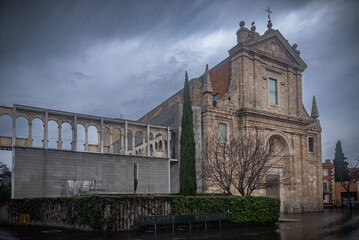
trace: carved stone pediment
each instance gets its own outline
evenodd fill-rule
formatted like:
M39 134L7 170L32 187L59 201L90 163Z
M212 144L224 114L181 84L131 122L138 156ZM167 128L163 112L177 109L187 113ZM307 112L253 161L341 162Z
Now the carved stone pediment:
M254 38L250 40L243 44L243 47L251 51L256 52L261 55L278 60L285 63L292 65L299 68L303 70L307 67L303 60L300 57L300 52L296 49L296 45L291 46L278 30L274 30L259 37Z

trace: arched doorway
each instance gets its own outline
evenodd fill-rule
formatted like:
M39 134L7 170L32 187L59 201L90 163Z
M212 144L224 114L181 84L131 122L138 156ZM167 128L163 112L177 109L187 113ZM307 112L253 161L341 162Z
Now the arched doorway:
M272 182L277 182L277 184L272 184L265 188L266 192L266 196L281 199L281 213L284 209L285 203L285 191L286 191L285 187L290 183L290 168L291 158L293 154L293 149L290 141L286 134L280 131L272 131L267 135L266 142L268 144L272 144L274 152L275 157L273 158L272 163L266 173L266 178Z

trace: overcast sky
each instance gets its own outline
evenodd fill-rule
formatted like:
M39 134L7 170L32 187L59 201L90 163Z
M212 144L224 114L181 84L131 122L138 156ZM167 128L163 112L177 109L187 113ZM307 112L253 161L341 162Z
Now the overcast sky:
M7 106L19 104L108 117L122 117L127 119L136 120L182 88L184 80L184 72L188 70L189 78L197 77L204 73L206 63L212 67L228 56L228 50L236 44L236 34L240 20L246 21L246 27L250 27L252 20L256 22L257 31L262 35L266 29L267 17L265 10L268 4L272 11L273 28L280 31L290 44L297 43L303 59L308 66L303 75L303 102L309 114L311 110L312 95L316 95L322 127L323 159L334 158L334 152L336 141L341 139L345 155L351 160L359 155L359 93L359 44L358 37L359 13L359 1L354 0L282 1L277 0L219 1L156 1L152 0L144 1L77 1L73 0L63 1L2 1L0 3L0 105Z

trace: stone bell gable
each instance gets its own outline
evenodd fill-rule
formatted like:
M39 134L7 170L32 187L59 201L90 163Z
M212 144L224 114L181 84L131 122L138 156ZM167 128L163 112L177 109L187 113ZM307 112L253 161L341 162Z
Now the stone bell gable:
M296 117L309 122L310 118L303 107L302 100L302 73L307 66L300 57L300 53L297 49L296 44L290 45L278 30L269 29L264 35L258 35L253 25L251 31L244 27L243 20L237 33L237 45L229 50L230 74L230 83L227 91L215 104L216 108L229 112L243 108L268 112ZM269 101L269 78L276 80L277 84L277 104L271 104ZM218 91L214 86L212 95L215 95Z

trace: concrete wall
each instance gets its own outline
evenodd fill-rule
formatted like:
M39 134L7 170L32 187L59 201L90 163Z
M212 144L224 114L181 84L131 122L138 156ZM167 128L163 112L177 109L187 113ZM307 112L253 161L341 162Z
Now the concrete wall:
M62 150L21 147L15 147L15 159L13 164L14 174L14 181L13 190L15 199L38 197L55 197L64 195L64 182L67 180L79 180L96 181L96 188L106 192L126 193L133 193L133 171L135 162L139 164L139 180L137 193L169 193L171 188L173 193L177 188L178 180L171 178L178 178L178 165L174 162L170 163L168 159L164 158L148 157L126 155L68 151ZM170 183L174 184L169 188ZM173 176L169 176L171 172Z

